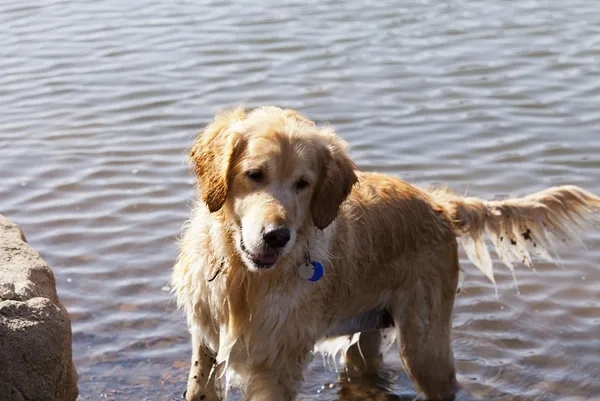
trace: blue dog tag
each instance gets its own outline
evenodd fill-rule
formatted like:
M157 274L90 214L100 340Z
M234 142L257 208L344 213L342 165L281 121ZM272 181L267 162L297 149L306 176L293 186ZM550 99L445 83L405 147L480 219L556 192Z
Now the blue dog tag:
M323 276L324 272L324 267L319 261L313 261L309 263L311 264L305 263L299 267L299 274L301 278L314 282L319 280Z
M311 264L312 264L314 268L314 272L313 276L308 280L312 281L317 281L323 276L324 272L324 268L322 264L320 262L316 261L312 261Z

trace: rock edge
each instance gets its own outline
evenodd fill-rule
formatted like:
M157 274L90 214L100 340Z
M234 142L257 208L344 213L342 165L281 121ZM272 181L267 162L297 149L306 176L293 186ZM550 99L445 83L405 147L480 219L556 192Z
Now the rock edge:
M0 401L76 401L78 394L76 370L72 360L72 341L71 322L68 312L60 302L56 290L54 274L43 259L27 242L25 236L19 227L0 214L0 368Z

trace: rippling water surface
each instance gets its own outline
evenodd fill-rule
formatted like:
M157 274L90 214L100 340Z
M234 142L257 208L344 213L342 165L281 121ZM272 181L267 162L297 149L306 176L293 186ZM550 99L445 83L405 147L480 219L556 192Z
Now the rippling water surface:
M572 183L600 194L600 4L595 0L546 1L442 0L358 2L216 2L131 0L67 1L0 1L0 211L21 225L30 240L55 270L59 293L72 315L75 357L80 377L81 400L177 400L184 390L190 346L183 321L164 287L176 253L175 239L189 211L194 189L184 161L191 138L217 110L245 100L251 106L270 103L298 109L313 119L330 122L351 144L354 158L363 169L385 171L420 185L445 183L464 193L488 198L532 192L550 185ZM584 236L586 248L563 249L562 267L538 263L538 272L519 269L520 297L507 270L498 265L499 296L496 300L493 287L462 257L470 276L454 310L454 347L462 390L459 399L512 400L600 399L600 232L600 228ZM394 350L387 359L390 370L378 385L365 383L344 384L316 358L309 371L301 399L341 400L396 399L394 395L410 395L412 390Z

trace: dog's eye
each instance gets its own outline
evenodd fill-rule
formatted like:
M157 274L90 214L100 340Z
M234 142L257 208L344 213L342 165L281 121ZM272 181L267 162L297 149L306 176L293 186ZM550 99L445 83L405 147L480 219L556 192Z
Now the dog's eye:
M250 170L246 172L246 176L250 179L256 182L260 182L264 180L265 176L264 172L261 170L255 169L257 170Z
M309 186L309 182L305 179L301 179L297 181L294 186L297 191L303 190Z

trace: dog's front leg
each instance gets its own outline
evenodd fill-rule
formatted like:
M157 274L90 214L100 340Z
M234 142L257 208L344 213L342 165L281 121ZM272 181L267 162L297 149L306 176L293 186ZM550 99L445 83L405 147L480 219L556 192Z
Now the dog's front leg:
M296 352L289 353L283 365L274 366L250 367L249 372L244 390L244 401L295 401L304 377L304 372L309 360L310 351L314 345L310 344L310 347L304 347Z
M244 401L271 401L275 400L288 401L294 401L298 392L295 380L285 379L288 373L273 371L253 371L250 376L248 381L245 386L244 397Z
M192 347L193 347L190 372L187 385L186 395L185 397L186 401L219 401L216 391L215 382L215 373L211 373L215 360L212 351L202 343L198 336L192 335Z

